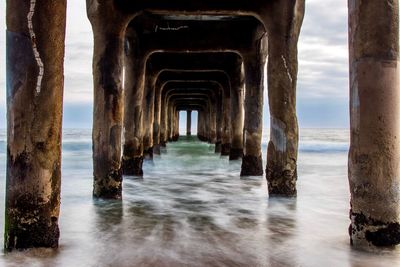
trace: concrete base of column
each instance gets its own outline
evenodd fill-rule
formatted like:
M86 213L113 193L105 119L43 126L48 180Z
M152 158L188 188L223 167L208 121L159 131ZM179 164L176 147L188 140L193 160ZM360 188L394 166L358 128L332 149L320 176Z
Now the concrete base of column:
M205 137L201 135L198 135L198 139L203 142L208 142L208 138Z
M114 170L110 171L106 178L99 179L95 177L95 181L94 185L93 194L94 197L109 199L120 199L122 195L122 171L123 170L119 169L118 170Z
M5 237L5 250L10 251L13 249L25 249L35 247L44 247L57 248L60 233L56 217L50 221L46 218L40 216L43 212L40 207L38 210L37 205L30 205L32 201L27 198L22 209L14 210L18 214L19 222L17 227L14 228L15 222L6 220L6 229L7 229ZM37 216L33 215L35 214L40 214ZM31 223L33 219L35 223ZM45 209L48 207L42 207Z
M272 196L276 195L277 196L285 196L289 197L293 196L293 197L297 195L296 185L297 177L297 170L293 171L289 170L283 170L280 168L274 168L268 165L266 171L266 176L268 183L268 187L269 195Z
M229 154L229 160L238 160L242 158L243 156L243 149L231 148Z
M153 148L153 154L156 155L161 155L161 145L155 145Z
M228 143L224 144L222 144L221 147L221 156L229 156L230 152L230 144Z
M122 165L123 167L123 173L124 175L143 176L143 168L142 170L143 162L143 157L134 157L136 158L127 159L123 159Z
M244 155L242 159L242 163L240 176L261 176L263 175L262 156L258 157L250 155Z
M276 195L279 196L287 196L289 197L297 195L296 185L297 177L297 169L291 170L284 170L280 167L275 167L267 164L267 168L265 171L267 175L268 187L268 191L270 196Z
M349 231L351 244L361 247L363 246L367 247L371 245L382 247L394 247L400 243L400 224L397 222L382 222L371 218L367 218L364 214L350 212L351 226L350 224Z
M221 142L217 141L215 145L215 153L221 153L222 147Z
M145 156L143 156L145 160L147 160L152 161L153 159L153 147L151 147L149 148L144 150L143 155Z

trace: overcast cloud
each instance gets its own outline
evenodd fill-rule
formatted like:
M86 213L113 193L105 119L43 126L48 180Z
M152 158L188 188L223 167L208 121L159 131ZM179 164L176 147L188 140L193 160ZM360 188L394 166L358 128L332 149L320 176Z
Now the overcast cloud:
M347 38L347 0L306 0L306 12L299 44L298 108L300 127L348 127L348 113L347 109L348 95L348 61ZM85 0L68 0L68 7L65 66L64 119L65 127L90 127L93 96L91 66L93 47L91 27L86 15ZM0 91L0 129L5 127L5 42L5 1L0 2L0 15L2 31L0 37L0 48L3 64L0 64L0 86L4 89ZM268 108L265 104L265 126L268 126Z

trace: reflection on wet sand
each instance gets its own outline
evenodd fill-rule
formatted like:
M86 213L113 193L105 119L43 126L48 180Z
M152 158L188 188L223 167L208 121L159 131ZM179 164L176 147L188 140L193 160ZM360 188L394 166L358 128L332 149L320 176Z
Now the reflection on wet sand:
M269 237L268 241L270 249L268 250L269 260L269 266L298 266L296 250L296 246L293 243L293 237L296 233L297 215L297 198L283 198L275 197L268 200L268 215L266 224L269 231Z
M118 225L122 222L123 214L123 200L109 200L93 199L93 206L95 213L96 225L97 231L108 231L109 227L114 227Z

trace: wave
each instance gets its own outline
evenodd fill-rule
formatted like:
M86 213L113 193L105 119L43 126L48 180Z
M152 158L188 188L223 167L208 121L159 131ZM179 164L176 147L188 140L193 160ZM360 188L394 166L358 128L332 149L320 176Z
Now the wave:
M349 143L345 142L301 142L301 140L300 139L299 146L299 152L306 153L345 153L348 151L349 147ZM267 142L262 144L263 151L267 151L267 146L268 146Z
M305 153L336 153L347 152L349 148L348 131L341 129L307 129L302 131L299 142L299 151ZM63 139L62 146L63 152L91 151L92 149L91 130L85 129L65 129L63 133ZM0 154L6 153L6 137L5 133L0 131ZM266 151L269 138L268 132L264 132L262 147L263 151Z
M347 152L349 148L349 144L347 143L334 143L329 142L325 143L299 143L299 151L301 152L316 153L328 153L343 152Z

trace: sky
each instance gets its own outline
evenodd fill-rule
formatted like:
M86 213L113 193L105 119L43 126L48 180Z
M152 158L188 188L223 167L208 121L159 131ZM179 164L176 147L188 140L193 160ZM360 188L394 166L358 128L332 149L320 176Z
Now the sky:
M306 12L298 45L299 51L299 67L297 93L297 112L300 128L345 128L349 127L348 102L348 50L347 27L347 0L306 0ZM85 0L68 0L65 69L64 109L63 128L91 128L93 103L92 68L93 38L90 24L86 16ZM5 79L5 1L0 1L0 8L0 50L2 63L0 65L0 119L0 128L6 128L5 95L6 90ZM269 128L269 116L267 98L267 90L265 90L264 105L264 127Z

